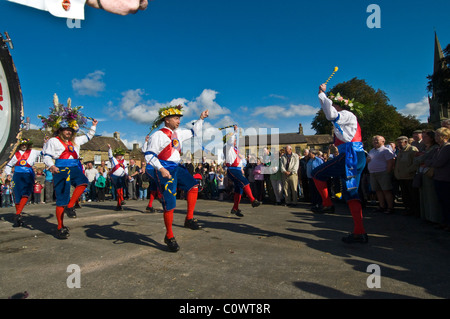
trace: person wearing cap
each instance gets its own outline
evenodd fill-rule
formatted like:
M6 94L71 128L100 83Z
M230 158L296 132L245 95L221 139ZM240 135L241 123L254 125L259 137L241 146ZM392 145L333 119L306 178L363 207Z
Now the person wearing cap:
M182 142L191 138L201 132L203 125L203 120L209 116L209 110L202 111L200 119L193 123L192 129L179 129L180 119L183 116L182 111L182 105L164 107L159 110L159 115L152 124L152 131L164 123L164 127L158 130L150 136L147 143L147 147L144 152L147 164L146 169L146 173L156 182L158 189L162 195L161 199L164 212L164 221L166 228L166 234L164 240L171 252L177 252L180 248L175 239L172 228L174 210L176 206L176 193L178 187L186 192L187 208L187 212L184 225L186 228L199 229L198 221L194 217L194 210L198 195L198 183L189 172L186 168L180 165Z
M415 130L413 133L413 140L411 143L411 145L416 147L417 148L419 152L423 152L425 150L426 146L423 140L423 131L421 130Z
M416 147L409 144L407 136L401 136L396 139L396 146L399 151L395 160L394 175L399 184L402 196L403 203L406 209L403 215L413 215L419 217L420 215L420 210L419 193L418 188L413 188L413 179L419 166L417 162L414 160L418 152Z
M14 172L12 176L13 185L14 185L13 191L16 211L13 227L18 227L23 226L22 212L33 190L35 179L35 174L32 168L37 159L41 155L41 151L33 150L32 147L33 144L31 140L27 139L21 139L17 150L12 158L6 165L4 171L6 175L11 175L13 167L14 168Z
M333 123L333 130L335 138L334 145L339 149L339 155L317 167L312 172L313 180L322 199L322 209L315 212L328 213L334 213L334 207L327 189L327 180L332 177L337 177L341 178L343 187L343 196L347 203L353 219L354 225L353 232L341 239L346 243L368 243L368 237L364 228L361 202L358 191L361 174L366 164L366 157L363 147L361 129L356 116L350 110L357 109L357 105L352 101L345 99L338 94L327 97L326 93L326 83L319 86L319 92L318 97L320 101L322 109L327 119Z
M88 180L84 173L80 158L80 146L88 142L94 137L98 121L92 118L92 125L87 134L77 136L78 130L86 124L86 118L80 113L81 106L72 108L70 98L66 107L59 103L57 95L54 94L54 105L48 117L38 116L42 121L44 128L53 132L53 137L48 140L43 149L45 164L53 174L54 184L54 188L56 199L56 216L58 223L56 237L59 239L65 239L69 237L69 229L64 226L63 219L65 213L71 218L76 218L76 212L74 206L79 198L83 193L88 184ZM71 198L70 196L71 186L75 187Z
M124 203L124 194L123 190L126 185L126 180L128 173L128 162L124 158L125 152L126 151L119 147L112 151L110 144L108 144L108 154L111 164L111 169L109 172L111 179L113 185L116 193L116 197L117 203L116 210L119 211L123 210L122 206Z

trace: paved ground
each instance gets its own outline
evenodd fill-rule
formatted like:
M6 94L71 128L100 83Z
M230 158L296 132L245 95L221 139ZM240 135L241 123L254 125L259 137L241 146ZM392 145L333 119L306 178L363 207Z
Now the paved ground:
M165 230L161 213L150 214L144 213L145 201L128 201L123 212L114 212L114 202L87 203L79 210L77 219L65 218L65 223L72 231L68 240L58 240L53 235L56 225L53 204L26 205L24 218L28 226L24 228L12 228L14 209L0 208L0 298L4 299L26 290L29 294L28 298L43 299L63 298L76 299L118 298L123 299L230 299L375 298L450 298L450 233L437 230L415 217L365 212L365 225L370 237L368 244L346 245L339 239L352 229L352 220L344 205L338 204L336 214L317 215L310 212L306 203L293 208L267 204L254 209L247 201L240 205L245 215L242 219L228 215L232 203L212 200L198 200L196 216L205 228L195 231L183 227L186 201L179 201L174 220L174 232L181 249L178 253L169 253L163 241ZM77 285L76 274L68 265L77 265L80 270L80 288L69 288L67 282ZM379 265L380 277L376 278L368 268L372 264ZM367 281L373 285L380 284L380 288L368 287Z

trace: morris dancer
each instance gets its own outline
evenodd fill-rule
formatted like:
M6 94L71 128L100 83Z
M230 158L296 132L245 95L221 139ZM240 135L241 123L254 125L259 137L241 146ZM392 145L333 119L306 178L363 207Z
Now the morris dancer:
M326 89L326 84L321 84L319 90L319 99L323 110L327 119L333 123L334 129L335 140L334 144L338 147L339 155L317 167L311 172L317 189L321 196L323 206L319 212L325 213L330 212L334 212L334 207L328 192L326 181L331 177L337 177L341 178L344 189L343 195L349 207L354 223L354 231L347 236L342 238L343 242L350 243L358 242L363 243L368 243L368 237L365 231L363 224L362 208L358 192L360 178L366 162L363 146L360 126L355 115L348 110L353 106L353 102L344 99L338 94L329 98L325 95Z
M249 182L246 178L243 173L243 159L240 154L237 145L238 141L237 134L238 127L234 124L234 132L230 133L225 136L226 142L226 150L225 152L226 156L227 176L233 181L234 185L234 204L231 210L231 214L235 214L237 216L242 217L244 216L239 208L239 204L241 200L242 194L244 192L251 202L252 207L258 207L261 203L256 199L255 199L252 193Z
M111 164L112 169L109 172L110 176L116 192L117 205L115 210L119 211L123 210L122 206L124 202L124 197L123 190L126 185L126 178L128 174L128 162L124 159L125 151L120 148L116 148L113 153L110 144L108 144L108 154Z
M12 178L14 188L13 188L16 212L14 220L14 227L18 227L23 226L22 212L32 192L35 180L35 175L32 167L39 156L42 152L32 149L33 142L28 139L21 139L19 143L18 149L10 161L5 167L5 175L11 175L12 168L14 167L14 172Z
M174 208L176 207L176 196L177 186L187 192L187 214L185 220L184 226L195 230L201 228L194 216L194 210L198 195L198 183L192 176L185 167L179 165L181 158L180 153L182 142L191 138L199 133L202 129L203 121L209 114L208 110L202 112L199 120L195 122L192 129L178 129L182 112L182 105L165 107L159 110L159 116L154 122L152 129L157 128L161 123L165 123L165 127L155 132L149 139L147 148L145 151L145 157L148 164L146 167L146 172L156 183L159 190L162 194L162 202L164 213L164 220L166 228L166 234L164 240L171 252L175 252L179 250L179 246L176 241L172 229Z
M44 146L44 163L53 174L54 182L54 189L56 197L56 215L58 223L56 238L61 239L65 239L69 237L69 229L65 227L63 221L64 213L67 213L68 217L76 218L76 212L74 206L79 198L83 193L88 184L88 180L83 172L83 168L80 161L80 146L86 143L94 137L98 120L92 119L92 125L88 133L84 135L76 136L79 128L85 125L86 119L80 112L81 106L72 108L70 98L68 101L68 106L66 107L59 103L55 93L54 102L54 107L48 117L39 116L42 120L44 127L48 130L50 129L54 131L54 137L50 138ZM71 185L76 188L70 198L70 191Z

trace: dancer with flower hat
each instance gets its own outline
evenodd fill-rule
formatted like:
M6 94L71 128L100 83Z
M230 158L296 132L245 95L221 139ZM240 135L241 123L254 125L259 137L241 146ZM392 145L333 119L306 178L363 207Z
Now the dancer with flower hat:
M32 147L33 144L31 140L27 139L21 139L19 142L18 149L14 155L5 167L5 174L10 176L13 168L15 169L12 178L14 186L13 190L14 194L16 212L14 220L14 227L18 227L23 226L22 212L32 192L35 179L35 175L32 167L41 153L41 151L33 150Z
M117 205L115 210L119 211L123 210L122 206L124 203L124 195L123 190L126 185L126 178L128 174L128 162L124 158L125 152L126 151L119 147L112 151L110 144L108 144L108 154L111 164L112 169L109 172L116 194Z
M341 178L344 188L343 195L349 207L354 223L354 231L341 239L347 243L368 243L368 238L363 225L362 207L358 192L359 185L361 174L365 166L366 160L362 140L361 129L356 116L351 111L358 113L358 103L349 100L342 97L339 93L335 95L331 94L327 98L326 91L326 83L319 86L319 92L318 96L323 110L327 119L333 123L335 139L334 145L336 145L339 151L339 155L317 167L312 172L313 180L322 199L322 208L315 212L320 213L334 213L334 208L327 187L327 180L331 177L337 177Z
M85 127L87 119L80 111L83 106L71 107L71 99L68 99L66 107L59 103L56 93L53 100L54 106L50 110L50 114L46 117L39 115L45 129L53 133L53 137L48 140L43 149L45 164L53 174L54 182L54 189L56 197L56 215L58 223L56 238L65 239L69 237L69 232L68 228L64 226L63 219L65 213L72 218L76 218L76 212L74 206L88 184L88 180L84 173L80 160L80 146L86 143L94 137L98 121L92 118L92 125L87 134L78 136L76 135L80 128ZM71 185L76 188L70 198L70 191Z
M164 107L159 110L159 115L152 125L152 131L164 123L164 127L150 136L144 153L147 163L146 172L156 183L159 190L162 194L161 198L164 212L164 221L166 228L166 234L164 240L171 252L175 252L179 250L179 246L175 239L172 229L173 217L174 210L176 206L176 196L177 186L187 192L187 211L184 226L195 230L200 228L197 221L194 217L194 210L198 195L198 183L192 176L186 168L180 165L182 142L191 138L198 134L202 130L203 120L209 116L209 110L202 111L200 119L195 122L192 129L179 129L180 119L183 116L182 111L182 105Z
M227 172L227 176L233 181L234 187L234 204L230 213L240 217L244 216L239 208L240 201L243 193L248 197L251 203L252 207L258 207L261 203L256 199L254 197L251 190L249 182L243 173L244 159L240 153L238 147L238 143L239 139L238 134L238 125L233 125L234 129L233 131L224 136L226 160Z

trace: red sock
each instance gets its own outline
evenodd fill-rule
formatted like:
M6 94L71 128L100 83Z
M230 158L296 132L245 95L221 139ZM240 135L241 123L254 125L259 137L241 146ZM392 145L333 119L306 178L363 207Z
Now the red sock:
M124 189L120 188L119 189L118 188L116 192L117 202L117 206L121 206L123 201L123 190Z
M155 191L150 191L149 200L148 207L152 207L153 201L157 194L157 192Z
M198 196L198 187L196 186L192 188L187 192L187 212L186 219L192 219L194 215L194 211L196 203Z
M173 237L174 237L174 235L172 229L173 217L174 209L167 211L164 212L164 221L166 229L166 237L169 239Z
M247 184L243 189L243 190L246 195L250 200L252 203L255 199L252 194L251 187L250 189L250 184Z
M363 224L362 208L360 200L354 199L355 200L350 200L347 202L354 222L354 234L366 234Z
M328 207L333 206L331 199L328 193L327 181L322 181L315 179L313 179L314 182L317 190L319 193L322 199L322 202L324 207Z
M235 192L234 195L234 203L233 210L238 210L239 205L241 198L241 194Z
M16 212L17 215L21 213L28 200L28 197L22 197L19 203L17 204L15 204Z
M76 187L73 193L69 203L67 206L68 208L72 208L75 204L79 198L83 193L87 185L80 185Z
M58 230L59 230L63 227L64 227L63 223L64 211L64 206L56 206L56 215L58 223Z

